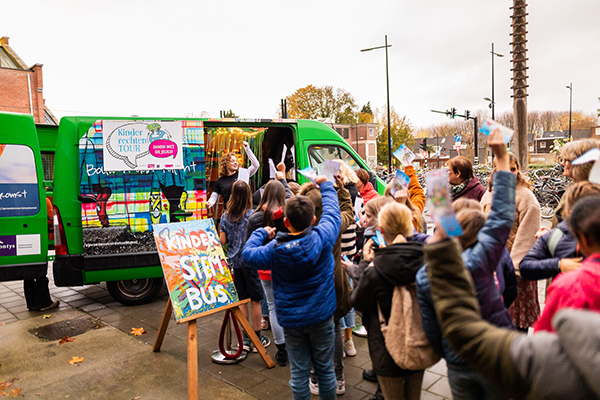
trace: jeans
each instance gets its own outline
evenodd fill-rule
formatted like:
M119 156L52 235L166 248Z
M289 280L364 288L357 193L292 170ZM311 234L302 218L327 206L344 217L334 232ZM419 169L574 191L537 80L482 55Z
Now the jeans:
M470 400L475 400L479 399L486 400L495 400L506 399L496 387L489 382L482 376L469 368L459 369L448 368L448 379L452 394L453 399Z
M266 295L265 290L263 285L263 298L261 301L261 314L263 318L266 317L270 317L270 314L268 306L268 300L266 299ZM261 281L262 282L263 282L262 278Z
M353 307L344 317L340 319L340 326L342 330L349 328L354 328L356 324L355 323L355 311Z
M321 399L336 399L337 383L333 366L334 344L335 334L333 316L320 323L299 328L284 328L285 339L289 358L291 375L290 384L294 400L310 400L309 379L312 362L319 385L319 394Z
M268 280L261 280L261 281L265 296L263 303L268 303L268 315L270 320L271 328L274 339L275 345L280 345L285 343L283 328L279 324L277 318L276 313L273 294L272 281Z

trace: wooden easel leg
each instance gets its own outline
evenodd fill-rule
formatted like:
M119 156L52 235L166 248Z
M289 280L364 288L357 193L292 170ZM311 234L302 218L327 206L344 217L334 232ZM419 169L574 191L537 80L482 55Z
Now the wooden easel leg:
M159 352L171 317L173 310L172 304L170 298L168 298L164 313L162 319L157 335L153 348L153 352Z
M187 333L187 364L188 386L188 400L198 400L198 366L197 343L197 320L194 319L188 322Z
M256 335L249 322L244 316L239 306L231 308L233 313L251 341L253 343L259 354L268 368L272 368L275 367L275 364L260 341L260 340ZM188 358L189 361L189 355Z

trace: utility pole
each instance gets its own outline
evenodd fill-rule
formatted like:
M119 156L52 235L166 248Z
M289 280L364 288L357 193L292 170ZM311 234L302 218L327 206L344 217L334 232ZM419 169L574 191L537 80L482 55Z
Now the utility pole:
M527 77L527 68L526 27L527 23L526 0L513 0L512 26L513 30L511 34L513 40L510 44L512 45L513 63L513 87L513 100L514 123L515 133L514 138L517 158L521 166L523 172L527 171L528 165L527 121Z

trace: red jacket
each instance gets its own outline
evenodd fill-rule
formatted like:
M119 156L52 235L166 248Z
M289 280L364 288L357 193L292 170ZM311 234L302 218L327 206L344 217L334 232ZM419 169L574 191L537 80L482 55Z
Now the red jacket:
M364 186L362 191L360 193L361 196L365 205L371 200L375 198L379 197L379 193L375 190L371 182L367 182Z
M586 258L584 262L576 270L558 275L549 287L544 309L542 314L534 326L535 331L545 331L554 332L551 325L553 316L561 309L565 308L584 309L600 312L600 253L596 253Z

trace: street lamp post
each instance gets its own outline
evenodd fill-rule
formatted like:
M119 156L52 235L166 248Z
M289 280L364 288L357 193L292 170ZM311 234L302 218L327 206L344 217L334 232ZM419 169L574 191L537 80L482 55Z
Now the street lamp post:
M489 108L490 107L492 111L492 119L495 119L495 110L494 83L494 56L500 57L504 57L503 55L498 53L494 52L494 43L492 43L492 48L491 52L492 60L492 70L491 68L492 76L491 74L492 79L491 94L492 95L491 99L487 97L483 99L490 102Z
M571 141L571 132L572 114L572 83L569 84L571 85L566 86L570 91L570 100L569 119L569 132L568 141Z
M387 111L388 145L388 174L391 174L392 156L391 131L390 111L389 88L389 83L388 60L388 47L392 47L387 42L387 35L385 35L385 45L371 48L363 49L359 51L364 52L382 48L385 48L386 60L386 75L387 97Z

